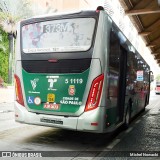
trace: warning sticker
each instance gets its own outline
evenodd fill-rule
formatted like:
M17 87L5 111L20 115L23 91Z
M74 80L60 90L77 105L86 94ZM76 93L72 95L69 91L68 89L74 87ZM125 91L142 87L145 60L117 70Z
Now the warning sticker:
M50 93L48 94L47 95L47 102L54 102L55 100L55 94Z

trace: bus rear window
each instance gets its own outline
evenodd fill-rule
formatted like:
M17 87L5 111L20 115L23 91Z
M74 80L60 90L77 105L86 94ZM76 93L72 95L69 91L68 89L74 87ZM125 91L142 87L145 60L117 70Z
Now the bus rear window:
M93 18L78 18L76 19L65 19L49 21L42 22L25 25L22 28L22 49L24 53L32 53L63 52L84 51L88 50L91 46L94 30L95 23L95 19Z

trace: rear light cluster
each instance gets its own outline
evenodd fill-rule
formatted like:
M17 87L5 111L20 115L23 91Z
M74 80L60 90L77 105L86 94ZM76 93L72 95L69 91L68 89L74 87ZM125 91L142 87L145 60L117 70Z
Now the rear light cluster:
M156 87L155 90L159 90L160 92L160 87Z
M103 83L104 78L104 74L101 74L101 75L94 79L92 83L91 87L87 101L85 109L85 112L88 111L95 109L98 107L101 95Z
M23 106L24 106L23 96L22 92L21 83L19 78L16 74L14 75L15 81L15 87L16 97L16 101Z

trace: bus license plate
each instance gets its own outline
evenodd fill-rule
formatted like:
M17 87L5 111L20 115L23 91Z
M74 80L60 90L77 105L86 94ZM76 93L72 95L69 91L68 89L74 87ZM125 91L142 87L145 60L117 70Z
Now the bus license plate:
M41 118L40 120L41 122L50 123L58 124L63 125L63 121L52 119L45 118Z
M48 94L47 95L47 102L54 102L55 100L55 95L50 93Z

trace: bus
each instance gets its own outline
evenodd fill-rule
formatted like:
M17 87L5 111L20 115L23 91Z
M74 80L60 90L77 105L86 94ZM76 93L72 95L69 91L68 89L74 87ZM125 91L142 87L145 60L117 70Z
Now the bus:
M156 81L155 94L160 94L160 81Z
M128 40L104 10L103 7L99 7L95 10L81 11L66 13L57 13L53 15L41 16L24 20L19 23L17 29L15 67L15 100L14 104L15 108L15 119L17 122L29 124L54 127L63 129L67 129L86 132L101 133L111 132L123 125L128 126L133 117L143 110L149 102L150 84L150 67Z

